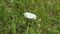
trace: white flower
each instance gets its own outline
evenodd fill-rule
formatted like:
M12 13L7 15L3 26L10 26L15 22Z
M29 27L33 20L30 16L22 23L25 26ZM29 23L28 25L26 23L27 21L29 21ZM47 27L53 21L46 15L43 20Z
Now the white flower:
M37 16L36 15L28 12L25 12L24 15L26 18L33 19L38 19L36 18Z

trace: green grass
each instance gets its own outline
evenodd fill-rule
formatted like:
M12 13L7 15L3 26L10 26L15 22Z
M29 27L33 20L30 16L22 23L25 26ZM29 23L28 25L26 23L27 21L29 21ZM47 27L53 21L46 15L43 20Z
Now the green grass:
M0 0L0 34L60 34L60 0ZM36 14L38 16L36 20L30 19L25 18L23 14L25 12L30 12ZM41 21L38 20L41 18ZM11 1L12 1L12 2L11 3Z

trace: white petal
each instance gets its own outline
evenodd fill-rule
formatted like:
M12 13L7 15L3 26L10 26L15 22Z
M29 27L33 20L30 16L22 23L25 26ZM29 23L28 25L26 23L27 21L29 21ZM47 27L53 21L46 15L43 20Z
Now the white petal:
M23 14L25 15L24 16L27 18L32 19L36 19L37 16L34 14L27 12Z

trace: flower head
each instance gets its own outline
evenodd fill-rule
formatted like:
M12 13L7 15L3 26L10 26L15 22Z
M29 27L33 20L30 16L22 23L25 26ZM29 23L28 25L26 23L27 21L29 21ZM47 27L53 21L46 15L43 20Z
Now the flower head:
M36 19L37 16L34 14L27 12L25 12L24 15L26 18L32 19Z

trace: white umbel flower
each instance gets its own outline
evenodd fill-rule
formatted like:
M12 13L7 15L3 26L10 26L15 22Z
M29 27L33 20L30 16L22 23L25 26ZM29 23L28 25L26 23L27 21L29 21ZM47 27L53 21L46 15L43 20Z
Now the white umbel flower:
M26 18L31 19L38 19L36 18L37 16L36 15L28 12L25 12L24 15Z

